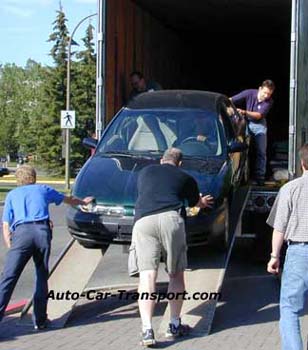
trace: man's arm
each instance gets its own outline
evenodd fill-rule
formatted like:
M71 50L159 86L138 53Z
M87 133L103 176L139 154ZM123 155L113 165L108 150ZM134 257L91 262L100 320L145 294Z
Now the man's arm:
M272 250L271 257L268 263L267 268L268 273L277 274L279 273L280 261L280 253L281 249L284 239L284 234L275 229L273 230L272 243Z
M7 222L3 222L3 236L5 244L8 247L6 248L10 248L11 246L11 233L9 227L9 223Z
M93 201L94 197L85 197L84 199L80 199L73 196L64 196L63 202L70 205L86 205Z
M245 110L241 109L237 109L240 114L249 118L250 119L255 120L259 120L266 117L270 110L273 104L273 101L271 100L262 104L258 112Z
M196 206L200 208L203 208L212 207L212 206L214 202L213 197L210 195L201 196L197 183L193 177L189 176L185 184L183 191L183 197L188 200L188 204L190 208Z
M229 98L235 105L244 103L247 97L249 90L244 90L239 93Z
M239 109L237 109L240 114L254 120L259 120L263 118L264 117L261 113L257 112L249 111L238 108Z

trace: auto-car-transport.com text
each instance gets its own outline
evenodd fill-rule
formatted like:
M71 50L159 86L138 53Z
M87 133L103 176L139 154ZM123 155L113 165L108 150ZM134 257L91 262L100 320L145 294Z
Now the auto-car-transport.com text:
M51 300L77 300L80 298L85 298L90 301L101 300L105 300L109 298L112 298L120 300L150 300L160 302L160 301L177 300L183 299L184 300L221 300L221 292L195 292L191 294L185 291L176 293L170 292L154 292L150 293L144 292L140 293L135 291L129 291L120 289L114 292L104 291L100 291L93 289L80 293L76 291L73 292L68 290L64 291L60 291L50 290L48 294L47 298Z

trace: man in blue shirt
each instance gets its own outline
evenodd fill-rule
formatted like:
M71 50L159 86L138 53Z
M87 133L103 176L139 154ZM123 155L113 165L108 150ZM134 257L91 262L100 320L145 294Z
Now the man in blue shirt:
M251 137L252 144L255 150L256 156L253 176L258 185L262 185L264 182L266 170L266 159L267 137L267 128L266 117L270 110L273 104L272 95L275 89L274 81L269 80L265 80L259 88L259 89L253 89L245 90L234 96L231 99L236 106L242 108L238 108L239 113L246 117L248 122L248 127Z
M36 271L36 283L33 301L33 318L34 328L38 330L46 327L47 316L48 274L48 265L52 235L50 226L48 205L54 203L59 206L62 202L73 205L86 204L90 203L94 199L91 197L87 197L83 200L73 197L64 195L58 192L49 186L36 184L36 173L34 168L28 165L22 165L16 170L17 188L9 192L6 198L3 213L3 231L4 241L9 250L7 254L0 282L0 322L3 316L19 277L30 258L33 257Z

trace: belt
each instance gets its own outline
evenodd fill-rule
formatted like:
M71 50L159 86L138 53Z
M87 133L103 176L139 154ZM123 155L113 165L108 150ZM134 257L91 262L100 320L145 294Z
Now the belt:
M288 243L289 245L293 245L300 244L308 245L308 241L303 242L297 241L293 241L289 240Z
M15 228L21 225L34 224L44 224L49 225L50 222L49 219L43 219L45 220L31 221L19 223L15 226Z

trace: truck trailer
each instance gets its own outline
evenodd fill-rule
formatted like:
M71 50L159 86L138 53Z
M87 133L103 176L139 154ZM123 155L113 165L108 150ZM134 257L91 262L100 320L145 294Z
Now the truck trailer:
M135 70L141 71L146 78L157 81L166 89L189 89L214 91L230 96L246 88L258 88L263 80L270 78L275 82L277 87L274 96L274 106L268 120L268 137L269 151L276 142L288 141L287 166L290 180L300 174L300 168L296 153L298 148L306 141L308 118L307 82L308 48L308 0L196 0L192 1L180 0L105 0L100 20L103 24L98 37L101 38L104 62L102 69L103 83L102 115L106 124L126 102L130 91L129 74Z
M276 85L273 108L267 119L268 127L268 173L272 175L275 167L285 168L285 176L290 180L300 175L301 171L297 152L301 145L307 141L308 114L308 77L307 73L308 57L308 0L181 0L99 0L100 12L99 41L103 54L98 63L101 74L101 97L98 102L103 123L98 123L100 136L101 127L105 125L127 101L130 90L129 74L133 71L141 71L147 79L157 81L166 89L189 89L215 91L230 96L249 88L258 88L263 80L272 79ZM269 228L264 223L277 194L280 184L275 182L272 186L252 187L243 217L242 235L254 231L265 232L267 241ZM285 153L276 152L285 145Z

